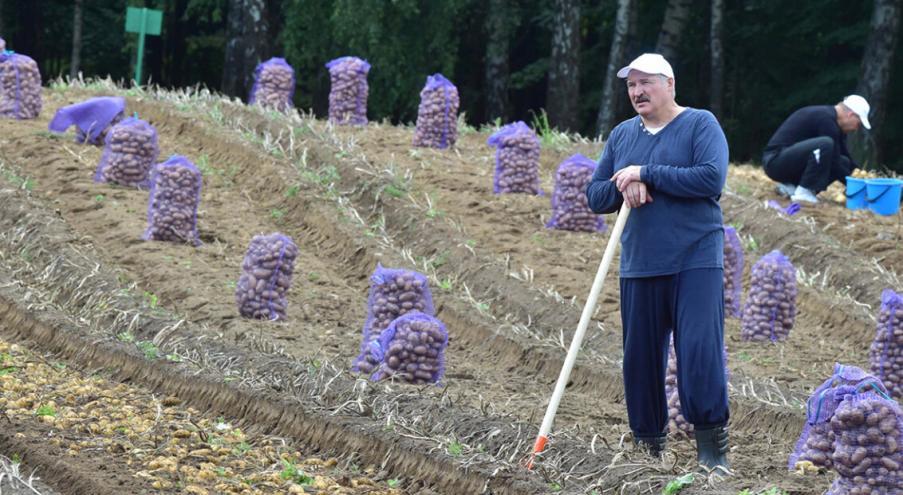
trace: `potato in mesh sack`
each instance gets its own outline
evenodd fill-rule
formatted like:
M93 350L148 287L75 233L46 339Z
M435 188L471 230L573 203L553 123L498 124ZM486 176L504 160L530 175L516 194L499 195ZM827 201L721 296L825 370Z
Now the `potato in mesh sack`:
M835 439L832 460L833 467L838 476L825 494L829 495L857 495L874 494L903 495L903 452L900 447L903 442L903 413L897 403L884 394L873 391L858 393L846 393L839 404L830 422Z
M420 94L421 98L413 141L413 146L438 148L442 149L455 145L457 138L457 118L460 101L458 91L454 84L442 75L438 73L427 77L427 82Z
M76 142L83 144L101 145L105 143L106 136L109 130L123 119L126 105L125 99L121 97L94 97L81 102L63 107L58 110L49 124L48 129L54 132L64 132L72 125L76 125Z
M9 51L5 51L0 54L0 116L19 120L36 118L42 109L41 76L38 66L30 57Z
M327 63L326 67L330 73L331 84L329 98L329 120L335 124L346 125L364 125L368 124L367 111L369 88L367 80L367 76L371 67L369 63L357 57L346 56L335 59Z
M381 332L379 338L370 344L370 360L379 363L377 370L370 378L377 380L392 378L411 384L439 383L444 373L444 354L448 341L448 334L444 324L436 318L417 311L411 311L393 320L387 328Z
M781 341L787 338L795 322L797 289L795 269L789 259L776 249L762 257L752 268L751 283L743 313L741 327L741 339L748 341Z
M504 126L487 139L487 144L496 147L495 168L493 189L495 194L512 193L524 193L542 195L543 193L540 187L539 174L540 141L534 132L521 120Z
M744 255L742 246L737 232L735 228L731 226L724 226L724 298L725 316L737 318L741 316L742 277L744 266Z
M254 75L255 81L250 92L249 101L251 105L257 104L283 112L293 108L293 97L295 89L295 76L293 68L282 58L275 57L259 64L256 68Z
M279 233L275 233L268 235L258 235L253 238L243 260L241 274L236 287L236 300L240 314L244 317L257 319L278 320L286 320L287 299L286 295L291 286L295 260L298 254L298 248L289 236Z
M110 183L130 187L145 189L149 188L151 179L150 174L159 153L156 129L147 122L136 117L129 117L114 126L106 136L104 149L93 180L98 183Z
M846 393L858 393L869 390L886 394L886 390L879 380L858 367L836 363L834 367L833 375L819 386L810 396L806 405L806 421L800 436L788 461L788 469L796 472L799 463L809 462L816 467L828 469L832 468L835 436L831 426L831 420L839 404Z
M596 166L596 162L579 153L566 158L557 168L554 188L551 200L552 214L545 227L554 229L589 232L604 232L606 228L604 217L596 214L589 209L586 194L586 188L591 179Z
M383 268L380 263L370 278L371 282L368 298L368 315L363 328L360 353L353 363L353 369L370 375L380 363L371 353L372 346L393 320L409 312L417 311L431 316L435 315L431 293L426 276L413 270Z
M201 172L185 157L176 155L169 158L166 162L156 165L153 171L147 218L148 225L141 239L193 244L198 247L201 243L197 227L197 210L200 199L202 180Z
M876 334L869 351L870 369L886 385L890 395L896 399L903 398L903 297L890 289L884 289L881 296L881 304L877 317Z

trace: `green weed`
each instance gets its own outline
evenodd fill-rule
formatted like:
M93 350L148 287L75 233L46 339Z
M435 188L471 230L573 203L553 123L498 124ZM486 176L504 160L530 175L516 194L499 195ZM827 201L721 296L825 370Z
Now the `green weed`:
M692 484L694 480L694 473L687 473L687 474L672 480L666 485L662 492L662 495L674 495L678 493L688 486Z
M34 414L40 417L41 416L49 416L54 417L56 416L56 412L52 406L48 405L43 405L38 407Z
M557 130L550 125L546 111L542 109L539 114L534 114L531 124L540 139L543 148L549 148L562 149L571 142L570 137L565 133Z
M297 196L297 195L300 190L300 186L298 185L294 185L288 188L288 189L284 194L285 198L289 198Z
M148 291L144 291L143 295L144 299L152 309L157 307L158 299L157 295L153 293Z
M300 470L292 463L287 460L282 459L283 468L280 474L280 479L288 480L301 485L311 485L314 481L313 477L308 476Z
M393 488L397 488L400 484L400 480L396 479L388 479L387 482L388 487Z
M123 342L130 343L134 342L134 335L127 331L125 331L118 334L117 335L117 339Z
M452 291L453 286L452 282L450 278L446 278L439 281L439 287L444 290L448 291Z
M463 445L456 441L452 441L448 447L448 452L451 456L456 457L460 457L463 453Z
M0 376L3 376L11 374L17 371L18 369L17 367L13 366L10 366L6 367L0 368Z
M146 359L151 360L157 359L159 356L159 350L156 345L154 345L152 341L141 341L136 344L139 349L144 353Z

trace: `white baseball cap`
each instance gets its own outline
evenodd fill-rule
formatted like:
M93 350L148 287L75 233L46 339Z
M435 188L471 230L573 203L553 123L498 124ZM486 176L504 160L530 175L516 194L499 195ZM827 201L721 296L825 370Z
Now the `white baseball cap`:
M669 78L674 78L674 73L670 64L662 55L653 53L644 53L635 59L628 65L620 69L617 73L617 77L622 78L627 78L631 70L637 70L649 74L658 74L663 75Z
M866 99L858 95L850 95L844 98L843 104L857 115L865 129L872 129L868 118L868 114L870 110L870 106Z

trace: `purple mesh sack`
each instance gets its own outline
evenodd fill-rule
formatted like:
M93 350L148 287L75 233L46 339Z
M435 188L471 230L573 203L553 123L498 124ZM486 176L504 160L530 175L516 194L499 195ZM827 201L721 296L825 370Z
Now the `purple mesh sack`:
M795 320L797 289L795 269L787 257L776 250L765 255L752 267L751 284L742 316L741 339L748 341L782 341L788 337Z
M371 378L375 381L387 378L393 378L412 384L439 383L444 373L444 354L448 341L448 334L445 325L436 318L417 311L412 311L393 320L377 339L370 344L370 361L379 362L379 366Z
M197 228L197 210L200 199L202 180L201 172L186 157L174 155L165 162L156 165L153 171L147 217L148 225L141 239L154 240L193 244L198 247L201 243Z
M0 38L0 52L6 51L6 47L5 40L2 38Z
M669 418L668 423L668 432L673 434L682 435L691 438L694 436L694 425L688 422L682 412L678 389L677 372L677 363L676 354L672 333L670 338L668 359L665 383L665 392L667 400ZM727 381L730 377L730 372L727 366L728 356L726 346L723 351L723 359L725 366L724 373Z
M884 289L881 296L881 305L877 317L876 335L871 345L869 353L870 370L883 381L889 391L891 396L895 398L903 398L903 297L890 289Z
M589 208L585 192L587 185L591 180L596 165L594 161L579 153L564 160L557 169L554 189L551 200L552 214L546 225L547 228L575 231L592 232L604 232L606 228L603 216L593 213Z
M744 255L742 246L739 237L735 228L730 226L724 226L724 269L723 273L724 281L724 297L725 315L731 317L740 318L741 314L742 277L744 266Z
M838 476L826 493L831 495L852 494L901 494L903 490L903 452L900 447L903 442L903 413L897 403L884 394L873 391L859 393L845 393L830 421L835 438L832 465Z
M130 187L145 189L150 188L150 174L159 152L156 130L152 125L136 117L129 117L112 127L105 139L105 146L93 180L97 183L110 183Z
M539 169L540 141L533 131L522 120L502 127L487 140L487 144L497 147L494 178L494 193L498 194L507 193L524 193L542 195L539 179Z
M426 276L412 270L383 268L380 263L370 278L371 282L368 298L368 315L364 325L360 353L353 363L354 370L369 374L373 372L380 363L371 353L373 343L378 340L382 332L398 317L412 311L418 311L431 316L435 315L431 293Z
M814 466L828 469L832 467L832 457L835 437L831 427L831 419L839 403L847 393L858 393L871 390L886 395L886 390L880 380L857 367L835 363L833 375L819 386L811 395L807 401L806 413L806 422L788 462L788 470L795 471L798 463L806 461L811 462Z
M426 84L420 93L421 97L413 142L413 146L438 148L442 149L455 145L457 138L457 116L460 102L458 91L454 84L442 75L437 73L428 77Z
M76 125L76 142L97 145L103 144L108 130L123 118L126 104L125 99L121 97L95 97L81 102L63 107L58 110L49 124L48 129L55 132L64 132L72 125Z
M284 58L278 58L274 57L257 65L254 75L255 80L249 96L249 105L257 104L283 112L293 108L293 97L296 83L294 71Z
M286 294L291 287L295 260L299 250L290 237L279 233L274 233L269 235L258 235L253 238L243 260L241 273L236 289L236 302L241 316L248 318L274 320L286 320L287 299Z
M331 85L329 97L329 120L335 124L348 125L366 125L368 121L367 116L368 87L367 76L371 67L369 63L359 58L347 56L335 59L327 63L326 68L330 71Z
M9 51L5 51L0 54L0 116L8 118L20 119L32 119L37 117L42 109L41 76L38 66L30 57Z

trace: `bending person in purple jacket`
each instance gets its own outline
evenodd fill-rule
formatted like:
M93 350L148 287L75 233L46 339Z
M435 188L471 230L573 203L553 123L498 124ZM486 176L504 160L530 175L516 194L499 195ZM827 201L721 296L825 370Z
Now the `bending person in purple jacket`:
M816 195L835 181L845 182L847 177L858 165L853 161L847 148L846 135L859 129L860 125L867 129L871 128L868 118L870 108L868 102L860 95L851 95L835 105L808 106L797 110L784 121L766 145L763 155L764 170L767 176L778 183L777 192L797 202L817 203Z
M660 54L643 54L618 72L618 77L627 79L627 92L637 116L621 123L611 132L586 193L590 208L597 213L616 212L624 201L633 209L621 237L620 285L624 351L623 372L627 413L635 442L657 457L664 448L668 413L664 387L670 333L673 329L677 363L678 390L683 415L695 426L699 465L728 472L726 427L729 417L727 389L723 356L723 225L719 198L726 179L729 146L719 124L711 112L679 106L675 100L675 82L672 67Z

